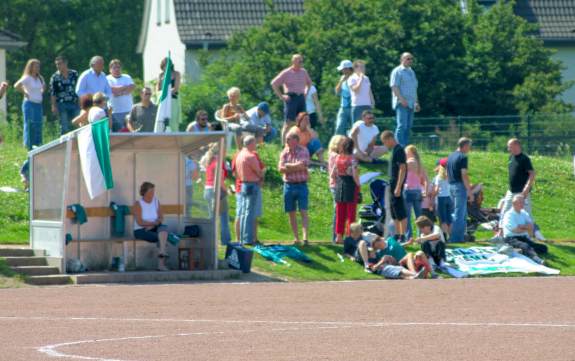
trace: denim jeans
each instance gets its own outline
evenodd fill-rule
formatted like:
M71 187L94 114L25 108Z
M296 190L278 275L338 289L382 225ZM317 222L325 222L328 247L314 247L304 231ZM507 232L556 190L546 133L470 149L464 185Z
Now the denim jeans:
M335 135L347 135L347 133L350 129L353 123L351 116L351 107L345 107L347 108L340 107L337 116L335 131Z
M449 242L463 242L466 230L467 208L467 191L462 181L454 184L449 184L450 195L454 209L452 220L451 236Z
M62 102L57 104L57 108L59 116L60 122L61 131L61 135L65 134L71 130L71 122L79 113L80 109L77 102Z
M363 105L359 106L354 106L351 108L352 118L351 120L352 124L356 122L357 121L362 119L362 115L363 111L372 109L372 107L368 105Z
M255 240L254 228L258 195L260 191L258 183L252 182L242 182L241 191L242 200L240 212L240 242L243 244L253 244Z
M224 245L228 244L231 240L231 235L229 225L229 219L227 203L225 207L220 206L220 239L222 244ZM212 218L214 216L215 202L215 189L211 188L204 188L204 198L208 204L208 210L209 218Z
M414 114L414 110L408 107L404 107L400 104L398 104L395 110L396 112L396 124L395 137L398 142L402 147L406 147L409 143L410 130L413 124Z
M43 110L41 103L35 103L25 99L22 104L22 108L24 121L23 126L23 144L28 150L32 150L32 146L38 146L42 144Z
M265 134L263 139L265 143L271 143L276 137L278 132L276 128L272 127L271 128L269 132Z
M407 222L406 239L412 238L411 216L412 208L416 218L421 215L422 191L418 189L412 190L404 190L404 198L406 206L407 216Z
M128 112L125 112L121 113L113 113L112 116L112 121L113 119L112 126L112 130L113 132L117 132L121 129L126 125L126 116L130 113Z

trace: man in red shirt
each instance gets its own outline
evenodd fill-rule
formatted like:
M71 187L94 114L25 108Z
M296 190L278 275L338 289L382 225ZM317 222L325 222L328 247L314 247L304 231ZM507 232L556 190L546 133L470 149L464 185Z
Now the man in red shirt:
M272 80L271 85L274 92L284 103L284 122L281 133L282 137L282 142L285 142L285 137L288 130L294 125L297 114L306 111L306 99L307 93L312 84L311 80L306 70L302 67L303 63L303 56L299 54L293 54L291 62L291 66L282 71ZM280 87L283 87L284 93L281 92Z
M281 153L278 168L283 177L284 185L284 210L289 216L290 223L295 239L295 244L300 244L300 240L298 232L298 226L296 214L297 209L299 208L302 220L302 229L304 244L308 244L308 189L307 185L308 175L308 168L310 157L307 148L299 145L299 136L293 132L289 132L286 138L286 145Z
M256 140L254 136L248 135L243 140L244 147L237 155L235 161L235 167L237 175L241 182L241 207L239 210L240 236L240 242L243 244L255 244L255 239L254 225L255 221L258 196L261 191L260 184L263 179L264 171L259 160L256 151Z

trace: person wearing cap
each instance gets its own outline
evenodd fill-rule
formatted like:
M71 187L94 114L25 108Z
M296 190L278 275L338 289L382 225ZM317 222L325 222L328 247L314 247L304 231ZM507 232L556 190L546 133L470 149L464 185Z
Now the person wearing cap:
M453 206L450 195L449 185L447 171L447 158L442 158L437 161L437 165L435 169L436 175L433 180L433 195L437 196L437 215L439 216L440 224L443 233L449 236L451 232Z
M409 138L410 130L413 124L414 112L420 112L420 107L417 95L418 82L415 73L411 67L413 60L413 55L407 52L401 54L400 65L393 69L390 78L390 86L392 90L392 108L396 113L396 125L395 136L399 143L404 147L409 144Z
M283 70L272 80L271 85L276 96L284 102L284 123L282 129L282 143L285 142L285 137L289 129L294 125L296 117L300 112L306 112L306 97L312 82L306 70L302 67L303 63L303 56L300 54L293 54L291 61L291 66ZM280 91L280 87L283 87L283 93Z
M348 78L353 74L353 63L349 60L343 60L337 68L338 71L342 74L335 88L335 93L340 96L340 107L338 111L335 129L335 135L346 135L353 123L351 115L351 94L350 89L347 83Z
M277 136L277 130L272 125L272 121L271 121L269 104L266 102L260 102L257 106L253 107L246 111L247 120L247 124L245 124L245 128L247 131L255 133L259 144L264 140L264 142L269 143Z

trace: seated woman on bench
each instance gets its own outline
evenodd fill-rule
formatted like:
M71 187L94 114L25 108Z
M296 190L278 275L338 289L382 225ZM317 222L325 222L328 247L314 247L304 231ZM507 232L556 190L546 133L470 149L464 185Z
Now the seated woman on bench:
M158 271L167 271L169 270L165 264L165 260L168 256L166 250L166 244L168 236L167 226L162 224L163 216L158 199L155 196L155 185L149 182L144 182L140 187L140 194L142 198L135 202L132 213L134 217L134 238L154 243L159 243L158 266Z

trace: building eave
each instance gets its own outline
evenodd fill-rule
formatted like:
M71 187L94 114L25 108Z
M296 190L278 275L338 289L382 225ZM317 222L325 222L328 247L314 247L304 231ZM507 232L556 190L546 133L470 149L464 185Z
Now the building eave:
M151 13L151 0L145 0L144 7L144 14L143 14L141 30L136 51L139 54L143 54L146 43L150 13Z

